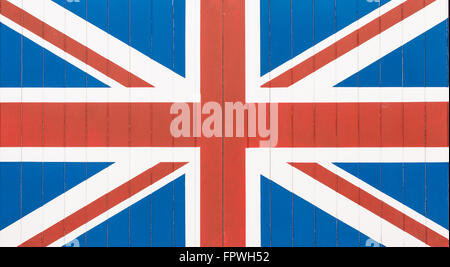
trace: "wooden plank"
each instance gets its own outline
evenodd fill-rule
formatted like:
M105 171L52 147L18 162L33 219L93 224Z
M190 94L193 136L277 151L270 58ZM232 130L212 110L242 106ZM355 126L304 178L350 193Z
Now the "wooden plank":
M337 147L337 116L336 112L337 108L336 104L330 103L331 104L316 105L315 110L315 143L325 147ZM331 35L336 32L336 11L335 6L336 4L334 0L324 0L314 6L314 35L315 43L317 44L319 40L323 40L325 36ZM337 219L330 220L326 214L319 212L316 208L315 219L315 230L316 234L315 245L319 247L325 246L328 247L335 247L337 244ZM315 66L319 66L320 62L315 62ZM334 73L330 73L331 76L335 76L335 69ZM336 49L332 53L337 54ZM321 90L321 88L315 88L315 90ZM337 97L335 96L331 96L332 99ZM334 216L337 214L329 214ZM329 202L334 201L330 199ZM320 197L318 194L316 197Z
M201 150L201 220L201 246L221 246L224 244L223 239L223 186L222 139L210 138L212 139L202 139L199 143ZM223 1L217 0L201 0L201 42L202 46L201 55L201 82L202 104L212 101L222 103L223 83L223 36L222 32L223 26Z
M245 170L246 166L245 153L245 149L248 145L247 138L223 138L223 203L223 245L229 247L238 247L245 246L245 202ZM245 43L244 39L245 34L244 29L245 19L244 15L245 7L245 2L238 0L229 0L223 2L223 13L224 11L223 23L223 101L234 103L245 103ZM237 112L233 119L234 131L233 136L236 137L238 124Z

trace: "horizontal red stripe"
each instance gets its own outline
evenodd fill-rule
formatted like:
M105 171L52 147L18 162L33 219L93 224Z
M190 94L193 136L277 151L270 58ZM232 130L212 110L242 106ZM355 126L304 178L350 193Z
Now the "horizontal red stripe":
M52 27L35 17L5 0L0 0L1 6L0 10L1 14L52 44L62 50L107 76L126 87L153 87L153 86L126 70L73 39Z
M438 246L449 247L449 240L422 224L416 221L412 218L365 191L342 178L327 169L316 163L289 163L294 167L315 179L333 190L380 217L425 243L431 246Z
M32 247L47 246L53 243L68 234L117 205L150 186L186 164L187 163L176 162L174 163L160 163L131 180L99 198L80 210L60 221L54 225L20 245L22 247Z
M201 138L185 137L173 138L170 132L170 125L174 116L170 114L171 103L66 103L0 103L0 147L7 147L125 147L196 147ZM277 147L448 147L448 103L322 103L318 104L279 104L278 139ZM260 138L226 138L226 140L248 140L248 147L259 147Z
M291 69L276 77L262 86L263 87L288 87L299 81L338 58L390 28L401 21L419 11L436 0L427 0L423 1L413 0L409 0L398 6L346 36L340 40L317 53Z

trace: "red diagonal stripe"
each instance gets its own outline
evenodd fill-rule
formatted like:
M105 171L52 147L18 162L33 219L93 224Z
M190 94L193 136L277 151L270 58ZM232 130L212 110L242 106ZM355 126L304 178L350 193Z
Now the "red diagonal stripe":
M107 59L85 46L35 17L9 2L5 0L0 0L1 8L0 13L14 22L23 27L62 50L107 76L126 87L153 87L152 85Z
M150 169L101 197L64 219L20 245L22 247L32 247L47 246L58 240L68 234L117 205L136 194L155 183L186 164L182 162L170 163L163 162L158 164Z
M449 247L449 240L405 214L367 192L356 186L320 165L316 163L291 163L289 164L315 179L333 190L380 217L425 243L430 246L443 247Z
M264 87L288 87L292 85L345 54L383 32L432 3L436 0L426 0L422 1L416 0L409 0L398 6L346 36L335 43L331 45L287 71L261 86Z

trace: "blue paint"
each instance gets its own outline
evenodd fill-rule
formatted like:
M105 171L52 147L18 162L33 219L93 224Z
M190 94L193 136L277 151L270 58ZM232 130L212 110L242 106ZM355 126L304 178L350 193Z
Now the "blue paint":
M293 206L293 243L294 247L312 247L316 245L316 241L315 230L316 230L315 223L315 216L317 208L305 201L303 201L299 198L295 196Z
M318 44L319 42L336 33L336 26L335 22L336 18L335 9L335 0L314 0L314 38L315 44Z
M280 190L280 187L273 183L269 183L270 191L270 221L271 225L270 232L271 232L270 239L270 246L274 247L293 246L293 194L287 191ZM265 182L261 182L262 186Z
M93 247L107 247L108 245L108 238L107 234L108 232L108 228L106 224L96 227L87 233L78 238L79 243L80 241L80 246Z
M365 76L360 78L360 82L364 78L364 83L369 84L377 84L382 87L401 87L403 84L403 74L404 76L403 70L405 66L402 66L402 57L403 53L402 49L398 49L384 57L379 60L380 73L380 77L374 77L374 79L369 79ZM375 80L379 79L378 83Z
M138 50L147 55L152 55L152 20L153 6L152 1L130 1L130 11L132 15L130 19L131 26L130 31L130 35L131 45Z
M109 1L109 17L108 15L109 21L109 25L108 32L112 35L120 40L126 44L130 45L130 0L115 0L113 1Z
M365 246L366 242L369 238L361 233L304 200L263 176L261 176L261 243L262 247L281 246L288 247L292 246L299 247L333 247L338 246L342 247Z
M127 208L107 221L108 231L108 247L130 247L130 208ZM86 233L87 234L90 232Z
M130 237L131 247L147 247L151 245L151 234L152 200L152 195L142 200L137 203L130 208Z
M78 73L75 68L70 68L68 63L64 61L60 58L50 52L46 50L44 53L44 68L43 66L45 76L44 81L44 87L64 87L67 85L70 87L86 87L86 73L79 71ZM65 75L66 69L67 65L67 76Z
M292 58L291 35L291 0L279 0L275 1L265 0L261 0L261 19L262 23L261 32L261 38L263 45L261 55L261 68L262 74L266 73L271 70ZM263 51L267 48L267 51Z
M365 244L362 244L361 241L365 242L368 238L364 235L357 231L355 231L355 229L340 221L337 221L336 235L337 239L335 242L337 247L358 247L365 246Z
M20 35L3 24L0 23L0 87L21 87L21 40Z
M404 182L404 170L402 164L381 164L381 182L380 187L381 191L395 199L400 201L404 201L404 192L403 188ZM374 185L376 184L371 184Z
M70 189L111 165L113 163L95 163L55 162L0 162L0 207L0 230L49 202Z
M0 163L0 230L1 230L15 221L21 218L21 174L20 163L10 164L12 163Z
M335 218L315 207L315 247L337 247L337 224L338 220Z
M132 47L183 77L185 76L185 35L186 14L185 0L157 0L141 1L119 0L110 1L98 0L79 0L79 2L66 3L66 0L53 0L53 1L79 16L87 19L87 21ZM110 17L106 23L105 17ZM103 11L107 11L107 16Z
M174 227L184 227L185 223L181 225L174 225L175 219L174 215L180 212L185 213L184 204L181 210L179 205L174 205L174 198L177 199L184 196L184 190L177 191L182 193L182 196L174 196L175 188L178 187L184 188L184 176L171 183L152 195L152 214L151 223L152 227L151 236L151 245L155 247L171 247L175 245ZM186 243L182 240L177 240L177 245L180 242ZM180 238L184 239L184 235Z
M426 163L426 201L427 207L426 211L427 217L436 222L447 229L449 229L449 163Z
M86 237L87 243L80 245L91 247L101 247L105 246L116 247L184 247L186 243L185 236L185 177L184 175L124 210L87 232ZM77 238L79 240L84 240L84 235Z
M272 197L271 192L271 188L274 183L273 183L265 177L261 176L261 196L260 200L261 210L261 247L270 247L271 245L271 203ZM277 187L273 188L277 190Z
M21 172L22 196L22 216L28 214L39 207L43 206L44 200L44 196L43 189L44 185L43 172L43 163L12 163L17 170L18 168L18 172ZM6 163L1 163L0 168L2 168Z
M426 175L425 163L409 163L404 165L404 203L421 214L426 215L425 211L426 201L426 186L425 173Z
M425 87L425 38L426 34L422 34L413 41L408 43L403 46L403 74L404 78L403 85L406 87L411 87L418 86ZM401 77L401 73L397 76Z
M185 181L185 176L182 177L175 181L173 185L173 203L172 201L173 209L173 247L186 247L186 235L185 231L186 219L185 208L186 210Z
M35 43L30 40L26 38L22 38L23 42L23 51L22 66L23 70L22 77L22 83L23 87L44 87L44 71L43 67L44 59L44 49ZM13 38L20 39L17 35ZM61 84L65 84L63 80ZM64 71L64 68L61 70ZM61 77L64 78L64 76Z
M173 19L174 23L173 28L173 33L174 43L173 48L174 58L173 65L166 64L168 67L185 78L185 60L186 54L185 47L186 33L185 29L186 15L185 17L186 11L186 0L174 0L173 11ZM165 63L162 64L166 65Z
M358 3L359 0L336 0L336 26L339 30L351 24L357 20L359 16L358 13L358 8L359 4Z
M448 19L447 19L429 31L425 33L426 44L425 45L425 58L426 70L425 83L427 87L449 87L449 56L448 52L449 50L448 45L449 39L448 32L449 26Z
M153 8L152 9L152 56L160 62L166 62L165 66L172 70L173 62L173 32L172 28L173 24L173 18L172 13L173 11L171 2L166 1L152 1ZM161 40L158 42L153 42L153 40Z
M80 3L69 3L65 0L56 0L56 2L79 16L84 18L84 12L80 11L82 8L81 6L87 6L87 12L86 17L89 22L98 27L102 29L108 29L108 12L109 0L105 1L106 0L90 0L86 2L85 0L81 0ZM60 2L66 2L65 5ZM143 1L138 1L141 2Z

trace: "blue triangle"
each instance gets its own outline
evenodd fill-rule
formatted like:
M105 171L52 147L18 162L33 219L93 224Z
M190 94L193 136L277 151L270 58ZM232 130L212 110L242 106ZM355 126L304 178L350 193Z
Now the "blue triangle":
M150 195L134 204L129 208L122 211L92 229L86 233L78 237L73 241L65 245L69 247L77 246L84 247L151 247L185 247L185 176L183 175Z
M377 245L368 237L318 208L263 176L261 176L261 245L264 247L287 246L304 247L311 247L315 246L322 247L347 247L370 246Z
M88 163L70 162L0 162L0 230L17 220L23 217L42 206L111 165L113 163L101 162Z
M448 20L445 20L428 31L387 55L338 84L336 87L437 87L448 87L448 48L447 39L448 35L447 30Z
M0 87L26 87L30 88L49 87L82 87L108 87L108 86L47 50L43 48L29 39L21 35L3 24L0 24Z

